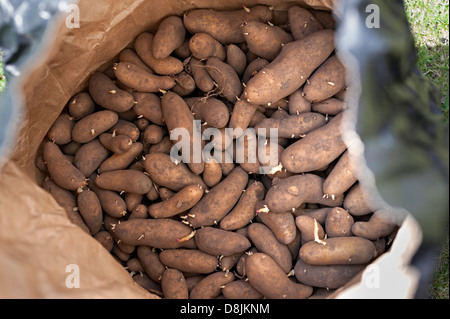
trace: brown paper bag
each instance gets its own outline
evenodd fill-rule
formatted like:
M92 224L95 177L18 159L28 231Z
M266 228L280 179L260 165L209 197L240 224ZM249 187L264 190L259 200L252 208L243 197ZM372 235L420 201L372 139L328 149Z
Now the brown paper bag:
M121 50L130 45L138 34L144 31L155 31L158 24L166 15L179 15L192 8L238 9L245 5L249 7L259 4L273 5L277 13L281 13L294 3L322 10L332 10L334 0L283 1L279 0L213 1L200 0L180 1L175 0L157 1L134 0L104 2L80 0L78 4L80 11L80 28L68 29L65 23L65 15L56 19L39 53L18 87L24 100L23 117L17 120L21 125L12 155L0 170L0 298L158 298L134 283L128 272L95 240L69 222L64 211L49 194L39 187L43 178L35 167L34 162L40 146L48 130L71 97L85 88L89 77L94 71L105 68ZM413 219L408 219L407 227L402 227L399 234L407 233L398 239L392 249L397 252L393 255L394 264L382 264L379 268L389 272L392 266L407 278L408 285L400 287L402 297L413 297L417 275L410 276L408 265L420 242L420 238L414 233L415 241L410 245L411 230L420 233L420 229ZM343 289L342 296L364 296L364 292L371 288L364 282L364 273L355 283L353 290Z

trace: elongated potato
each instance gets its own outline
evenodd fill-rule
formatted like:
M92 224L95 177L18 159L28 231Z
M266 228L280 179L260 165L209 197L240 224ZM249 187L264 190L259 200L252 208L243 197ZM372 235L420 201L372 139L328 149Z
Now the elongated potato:
M164 120L161 107L161 99L157 95L150 93L145 93L135 92L134 95L137 103L133 106L133 110L138 117L143 117L149 120L153 123L160 126L164 125Z
M162 264L170 268L178 269L180 271L188 273L197 274L207 274L211 273L215 271L218 265L218 261L216 256L210 255L195 249L168 249L161 252L159 256Z
M181 73L184 69L182 61L174 57L170 56L163 59L156 59L153 55L153 44L154 36L152 33L144 32L137 37L135 41L135 48L136 52L141 59L156 73L160 75L173 75Z
M278 132L278 137L286 138L290 138L290 139L303 137L304 135L308 134L314 130L323 126L326 124L326 117L318 113L310 113L304 113L297 115L290 115L286 117L280 119L272 118L268 118L263 120L256 125L255 124L255 128L259 134L261 131L265 132L266 136L269 136L270 129L276 129Z
M192 229L189 227L177 221L169 219L148 219L144 220L134 219L135 220L125 221L115 226L115 233L118 238L125 243L131 245L144 245L156 248L165 249L184 247L192 248L195 247L194 239L183 240L192 233Z
M244 278L240 280L236 280L226 285L222 290L223 295L227 299L241 300L246 299L260 299L264 296L260 292L251 286Z
M313 103L312 104L312 108L313 112L317 112L323 114L332 116L336 116L337 115L346 109L347 109L347 106L345 102L336 98L333 97L319 102Z
M127 215L127 206L125 201L119 194L114 191L101 189L95 185L95 181L98 175L94 173L94 174L90 175L89 180L89 188L95 192L101 204L103 212L110 216L114 218L119 218L123 217Z
M227 125L230 116L228 108L222 101L213 97L207 98L194 98L196 97L186 99L187 104L189 105L191 110L194 114L194 119L200 120L204 123L207 123L208 126L220 129L225 127Z
M168 90L174 87L176 83L171 77L167 76L161 76L153 74L149 72L143 68L137 65L127 62L120 62L114 65L114 71L117 78L120 82L133 89L139 92L152 93L159 92L159 90Z
M189 47L191 52L194 57L200 60L205 60L211 57L215 57L222 61L226 60L226 51L223 45L218 41L208 34L206 33L197 33L191 37L189 41Z
M288 171L295 173L302 173L314 171L322 168L328 165L340 156L348 148L342 138L342 124L343 112L335 117L327 124L311 132L304 138L287 147L281 156L281 162Z
M182 19L178 16L170 16L163 19L158 28L154 36L152 47L152 52L155 59L163 59L168 57L174 50L178 48L184 43L186 32Z
M291 270L292 266L292 257L288 247L277 240L277 239L273 233L268 227L261 223L252 223L248 228L248 234L251 241L258 250L258 251L266 254L272 258L286 274Z
M134 97L128 92L119 88L108 76L103 73L97 72L90 77L89 83L89 91L90 95L95 102L99 105L106 109L117 112L124 112L131 109L134 104Z
M191 57L189 64L189 68L191 72L193 78L197 86L200 90L204 92L208 92L212 91L215 87L214 81L211 77L206 69L205 62L195 58L196 57Z
M242 91L242 85L239 77L233 67L226 63L215 57L212 57L207 60L206 65L206 70L217 84L220 95L229 101L234 103L240 95Z
M303 90L301 89L296 91L289 96L289 113L292 115L311 112L312 111L312 107L311 102L305 99L303 95ZM312 112L316 112L318 111L314 111Z
M109 110L103 110L91 114L85 117L76 123L73 128L72 133L72 137L73 141L77 142L82 144L87 143L93 140L101 134L107 131L115 125L116 125L119 119L117 113Z
M349 212L353 216L363 216L368 214L376 210L376 207L371 207L368 200L364 194L362 187L360 183L355 183L350 189L346 196L343 204L343 208Z
M306 242L314 241L316 236L321 240L325 238L325 233L323 227L316 221L311 217L305 215L301 215L301 216L296 217L295 222L297 226L300 231L301 235L303 241Z
M294 217L291 212L279 213L275 213L268 211L270 212L263 212L258 214L258 216L261 220L273 233L278 240L283 244L289 245L295 239L297 232L296 225Z
M63 154L57 145L50 142L45 142L43 150L43 156L44 160L47 164L47 168L50 176L55 183L59 186L67 190L71 191L75 191L80 190L87 185L86 178L83 173L72 164Z
M219 265L223 272L224 271L230 271L239 261L245 252L240 252L242 253L238 253L228 256L219 256ZM240 233L236 232L237 234L241 234ZM246 236L242 234L241 235Z
M357 236L371 240L376 240L389 235L393 231L396 226L396 223L393 215L389 211L381 209L377 211L371 216L369 221L366 222L360 221L354 223L351 228L351 232L356 236Z
M334 238L324 239L322 244L312 241L305 244L300 248L300 258L306 263L312 265L343 265L364 264L368 264L375 256L376 251L375 246L371 241L360 237L336 237Z
M104 172L97 177L95 181L96 186L108 190L112 190L118 192L122 192L138 194L145 194L149 192L152 187L152 182L150 178L144 173L136 170L117 170L111 171Z
M172 162L170 157L168 154L156 152L157 153L151 153L146 155L143 164L152 181L161 186L167 187L171 190L176 192L189 185L200 185L204 188L207 188L200 176L192 173L186 165L182 163L176 164Z
M344 196L343 195L333 198L335 199L323 197L322 187L324 179L314 174L306 174L304 175L295 175L276 182L269 190L266 195L265 201L270 211L277 213L292 211L294 211L305 203L315 203L333 207L339 206L342 204Z
M348 212L343 209L339 207L334 207L328 214L325 223L325 228L328 238L337 237L348 237L353 235L360 236L352 233L352 229L353 223L354 225L354 220L352 216Z
M74 124L73 118L67 113L62 113L64 114L59 115L55 122L52 125L47 134L47 138L54 143L60 145L64 145L70 143L72 140L72 131Z
M278 57L271 63L259 72L248 82L244 92L244 98L253 103L262 105L275 102L290 95L300 88L314 71L319 66L328 58L334 49L334 32L330 30L322 30L314 33L300 40L288 43L284 45Z
M212 255L230 256L237 253L242 253L252 246L246 237L240 234L233 232L211 227L204 227L196 231L195 237L195 241L199 250Z
M119 56L119 60L120 62L131 63L135 65L139 66L144 69L150 73L154 73L154 72L149 66L144 63L136 53L134 50L130 49L125 49L120 52Z
M202 197L204 192L204 188L199 185L193 185L195 184L187 186L170 198L164 201L150 205L148 208L148 211L151 216L155 218L165 218L174 216L184 212L188 210L194 206L199 202Z
M306 99L312 102L317 102L325 100L332 97L346 87L346 71L344 65L341 63L336 55L332 55L318 68L310 78L303 90Z
M78 194L77 201L79 211L86 223L89 228L92 235L97 234L101 229L103 221L103 214L101 204L97 196L93 191L89 190L84 190L82 193Z
M235 43L241 43L245 42L245 38L239 30L244 22L257 21L265 22L271 20L273 16L272 12L268 6L259 5L254 7L250 8L249 12L243 9L231 11L220 11L205 9L198 9L190 11L184 15L184 23L187 30L192 34L203 32L207 33L220 42L224 44Z
M259 106L256 104L250 103L242 98L236 102L234 107L231 116L228 127L233 129L237 138L243 135L245 131L250 125L253 117Z
M302 8L298 6L291 6L288 11L288 18L291 32L294 39L297 40L301 39L313 33L324 29L321 23L306 9Z
M250 285L257 290L267 298L274 299L307 299L313 292L313 288L309 286L293 282L287 276L287 275L270 256L262 253L257 253L250 256L246 259L246 273L248 277Z
M160 282L164 273L166 269L165 265L162 264L159 257L159 254L150 247L141 245L137 247L137 256L145 272L150 278L156 282Z
M88 115L93 113L95 110L95 104L90 95L88 92L82 92L77 94L69 101L68 106L68 110L70 115L76 119L80 119Z
M185 277L184 277L183 273L178 270L174 269L166 269L163 274L161 280L161 285L163 294L165 299L189 299L189 293Z
M259 57L270 61L275 59L281 51L283 45L293 41L292 35L281 28L277 26L267 24L256 21L249 21L242 27L242 31L249 50Z
M116 154L123 154L127 152L131 149L133 141L127 136L125 135L118 135L106 133L104 133L99 136L99 140L102 145L107 149L111 151Z
M192 208L188 217L189 223L195 228L203 226L211 226L219 223L231 210L238 201L248 182L248 174L238 166L220 183L211 189L200 201L197 205Z
M230 65L231 65L239 76L242 76L247 66L247 60L246 55L238 46L234 44L231 44L227 46L226 58L227 56L226 63Z
M181 96L187 96L194 92L196 88L196 84L194 78L189 74L185 71L184 71L180 73L175 77L175 81L176 85L171 90Z
M256 215L256 203L264 198L265 192L264 185L260 182L256 182L248 186L236 205L231 212L226 215L220 222L220 228L226 230L236 230L241 228L245 226L251 222Z
M351 186L357 182L356 172L357 166L352 160L349 152L347 150L341 157L337 163L331 171L325 180L323 186L323 190L324 194L330 196L343 194L351 188Z
M346 284L366 267L364 264L360 265L310 265L304 262L299 258L294 269L296 279L301 283L306 285L331 289L338 289Z
M242 76L242 82L246 84L247 82L261 70L265 68L270 62L265 59L257 58L249 63L246 68L243 75Z
M113 134L120 135L125 135L129 137L133 142L133 143L137 142L141 134L139 128L133 123L125 120L119 119L118 121L108 132Z
M108 252L111 252L113 248L114 244L114 240L112 235L107 231L106 230L102 230L93 236Z
M190 293L190 299L215 299L220 295L222 291L222 287L234 281L235 277L233 273L227 272L217 272L207 276L203 279L194 287Z
M212 158L206 161L205 162L205 168L203 174L203 180L207 186L211 188L212 187L216 186L221 180L223 175L222 173L222 169L220 165L217 161L216 159Z
M97 170L104 161L108 158L109 154L108 150L100 143L98 139L96 139L83 145L78 149L74 156L73 163L84 175L84 176L88 177Z

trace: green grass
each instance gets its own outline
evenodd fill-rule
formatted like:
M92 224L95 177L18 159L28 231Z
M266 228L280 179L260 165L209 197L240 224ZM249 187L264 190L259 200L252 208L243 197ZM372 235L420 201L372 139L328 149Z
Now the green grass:
M3 66L2 57L2 53L0 50L0 95L2 94L6 87L6 79L4 75Z
M449 86L449 0L404 0L406 12L415 41L417 52L417 66L424 76L440 88L442 99L443 120L448 122L449 116L449 98L448 94ZM436 268L434 278L428 292L430 298L437 299L449 299L449 240L447 238L440 248L440 255L436 263Z

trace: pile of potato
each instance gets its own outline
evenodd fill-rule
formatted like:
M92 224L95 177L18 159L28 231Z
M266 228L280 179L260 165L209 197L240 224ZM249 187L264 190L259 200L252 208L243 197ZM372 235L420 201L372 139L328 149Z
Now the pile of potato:
M36 162L37 167L48 175L43 186L67 212L68 218L101 243L131 274L136 282L149 291L165 298L200 299L221 297L235 299L324 297L345 284L387 249L396 229L387 212L372 210L363 198L347 148L343 141L341 124L346 105L344 99L347 84L344 67L335 54L334 32L335 22L330 13L293 6L280 18L274 19L273 8L261 5L228 12L199 9L163 19L155 33L146 32L137 36L131 48L124 49L111 67L90 77L88 89L74 96L49 131ZM259 174L265 163L233 162L233 142L216 141L216 151L229 162L221 163L213 159L199 162L192 161L192 152L185 162L172 161L169 154L177 140L170 140L170 132L181 127L193 133L195 120L201 120L202 128L265 129L278 128L278 140L266 143L268 152L273 146L279 150L279 164L267 174Z

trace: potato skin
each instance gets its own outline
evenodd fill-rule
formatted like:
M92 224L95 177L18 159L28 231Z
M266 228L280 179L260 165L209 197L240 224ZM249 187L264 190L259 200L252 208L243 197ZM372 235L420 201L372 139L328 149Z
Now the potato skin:
M163 294L165 299L189 299L189 293L185 277L184 277L183 273L178 270L174 269L166 269L163 274L161 280L161 285Z
M204 278L194 287L190 293L190 299L214 299L218 297L222 291L221 287L226 285L234 281L235 277L233 273L229 272L216 272Z
M145 246L138 246L136 250L137 254L137 258L138 258L146 274L155 282L160 283L161 280L166 268L161 262L158 253L154 251L151 247Z
M205 66L205 62L198 59L192 56L189 62L189 65L190 71L195 82L197 86L201 91L205 92L209 92L213 90L215 86L214 81L211 77L207 71Z
M305 262L311 265L340 265L367 264L375 257L375 245L369 240L359 237L336 237L332 238L324 239L325 245L312 241L305 244L300 248L300 258Z
M211 57L215 57L222 61L226 60L226 51L222 44L207 33L197 33L193 35L189 41L189 47L191 52L194 57L200 60L207 59Z
M106 133L104 133L99 136L99 140L102 145L107 149L111 151L116 154L123 154L129 151L131 148L133 142L132 141L128 136L124 135L118 135Z
M324 239L325 235L325 233L323 227L319 224L314 224L318 221L315 221L312 217L304 215L299 215L301 216L296 217L295 221L297 226L300 231L301 235L303 241L306 242L314 241L315 239L315 227L319 228L318 229L317 234L319 238L320 239Z
M300 40L288 43L284 45L280 53L276 59L262 70L255 75L252 79L248 81L247 86L244 91L244 98L249 100L252 103L263 105L270 103L274 103L292 94L302 86L317 67L321 65L330 55L334 49L334 32L330 30L322 30L314 33Z
M244 299L260 299L264 296L249 284L246 280L242 279L243 280L236 280L226 285L222 290L223 295L227 299L241 300Z
M202 197L204 193L204 188L199 185L192 184L187 186L170 198L164 201L150 205L148 209L149 214L154 218L166 218L174 216L184 212L195 206Z
M76 94L69 102L68 106L68 110L71 116L78 120L88 115L93 113L95 110L95 105L89 93L85 92L83 92Z
M117 112L124 112L131 109L134 104L134 98L131 94L126 91L121 89L107 76L104 73L96 72L91 77L89 81L89 92L93 100L99 105L106 109Z
M288 9L288 20L290 25L290 29L293 37L296 41L297 40L301 39L313 33L324 29L321 23L306 9L302 8L298 6L293 6Z
M159 25L154 37L152 47L152 52L155 59L163 59L168 57L174 50L178 48L184 43L186 32L183 21L180 17L176 16L169 16L164 19Z
M45 142L43 150L43 156L44 160L47 164L47 168L50 176L55 183L59 186L67 190L72 191L76 191L82 188L87 185L86 178L83 173L74 166L63 154L57 145L50 142Z
M59 115L55 122L52 125L47 134L48 139L56 144L61 145L69 144L72 140L72 131L74 124L73 118L68 114L62 113L64 114Z
M343 140L341 125L342 124L343 112L335 117L327 124L311 132L304 138L287 147L281 156L281 162L286 169L293 173L303 173L318 170L328 165L340 156L348 148Z
M137 103L133 107L133 111L138 117L142 116L150 121L155 124L161 126L165 125L161 107L161 99L157 95L150 93L135 92L134 95ZM137 140L133 140L134 142Z
M268 212L266 213L259 213L258 216L261 220L273 233L278 240L282 243L287 245L291 243L295 238L297 231L294 217L291 212L279 213Z
M363 216L368 214L376 210L376 208L371 207L368 202L364 195L362 187L360 183L356 183L351 187L346 196L343 204L344 209L348 211L352 216Z
M132 143L130 150L128 152L121 154L114 154L102 162L98 170L99 174L110 171L119 170L123 170L130 166L141 154L143 150L143 144L139 142L135 142L137 143Z
M85 190L78 195L77 200L78 206L80 213L88 226L92 235L97 234L101 229L103 221L103 214L101 205L99 200L97 196L93 191L89 190Z
M237 131L241 129L240 134L235 134L239 137L244 134L245 130L249 127L253 117L259 106L256 104L250 103L242 98L236 102L230 119L228 127L233 129Z
M336 116L347 108L347 106L345 102L334 97L333 97L322 101L314 103L312 103L312 108L313 112L315 112L323 114L332 116Z
M325 227L328 238L337 237L347 237L353 235L352 231L352 227L354 223L353 217L346 211L342 208L336 207L329 212L325 222ZM362 237L356 234L353 234L357 236Z
M234 44L231 44L227 46L226 58L227 58L226 63L230 65L235 69L236 73L240 76L242 76L247 66L247 59L245 54L238 46Z
M199 274L207 274L211 273L215 271L218 265L218 261L216 256L210 255L195 249L168 249L161 252L159 256L162 264L170 268L174 268L180 271L188 273Z
M181 239L187 236L192 232L191 228L179 222L169 219L147 219L145 220L136 219L128 221L124 221L116 225L114 232L118 238L125 243L131 245L143 245L161 249L169 249L183 247L195 247L195 243L192 238L187 241L182 241Z
M191 209L188 219L189 223L195 228L203 226L211 226L220 222L231 210L238 201L248 182L248 174L238 166L220 183L214 187L202 198L198 204Z
M220 95L229 101L234 103L240 95L242 91L242 85L239 77L233 67L226 63L215 57L212 57L207 60L206 65L206 70L217 84Z
M82 144L87 143L93 140L101 134L107 131L115 125L116 125L119 119L117 113L109 110L103 110L91 114L85 117L76 123L73 128L72 133L72 137L73 141L77 142Z
M220 42L224 44L237 43L241 43L245 42L245 38L239 30L244 22L254 21L254 20L263 22L270 21L273 16L271 11L268 6L259 5L251 8L249 13L242 9L231 11L220 11L205 9L199 9L193 10L184 15L184 24L187 30L192 34L203 32L207 33Z
M300 259L298 259L294 269L295 276L298 281L306 285L331 289L338 289L346 284L366 267L364 264L360 265L308 265Z
M74 156L73 162L76 167L84 174L84 176L88 177L97 170L104 161L108 158L109 154L108 150L100 143L98 139L96 139L83 145L78 149Z
M142 172L135 170L115 170L101 173L96 179L95 182L96 186L108 190L112 190L118 192L122 192L138 194L145 194L149 192L153 185L151 179L147 175Z
M359 221L353 224L351 228L351 231L354 235L374 241L389 235L393 231L396 226L396 223L393 217L388 211L384 210L378 210L373 214L368 222Z
M186 99L188 104L188 105L192 105L191 109L194 114L194 118L198 120L202 120L202 122L207 122L208 126L220 129L225 127L228 124L230 116L229 111L226 105L221 101L213 97L207 99L199 98Z
M246 237L240 234L234 232L222 230L217 228L209 227L204 227L197 230L195 236L195 241L199 250L212 255L229 256L238 253L242 253L250 248L251 244Z
M313 292L313 288L309 286L293 282L288 278L286 274L270 256L262 253L254 253L246 259L246 272L250 285L263 294L266 298L273 299L307 299Z

